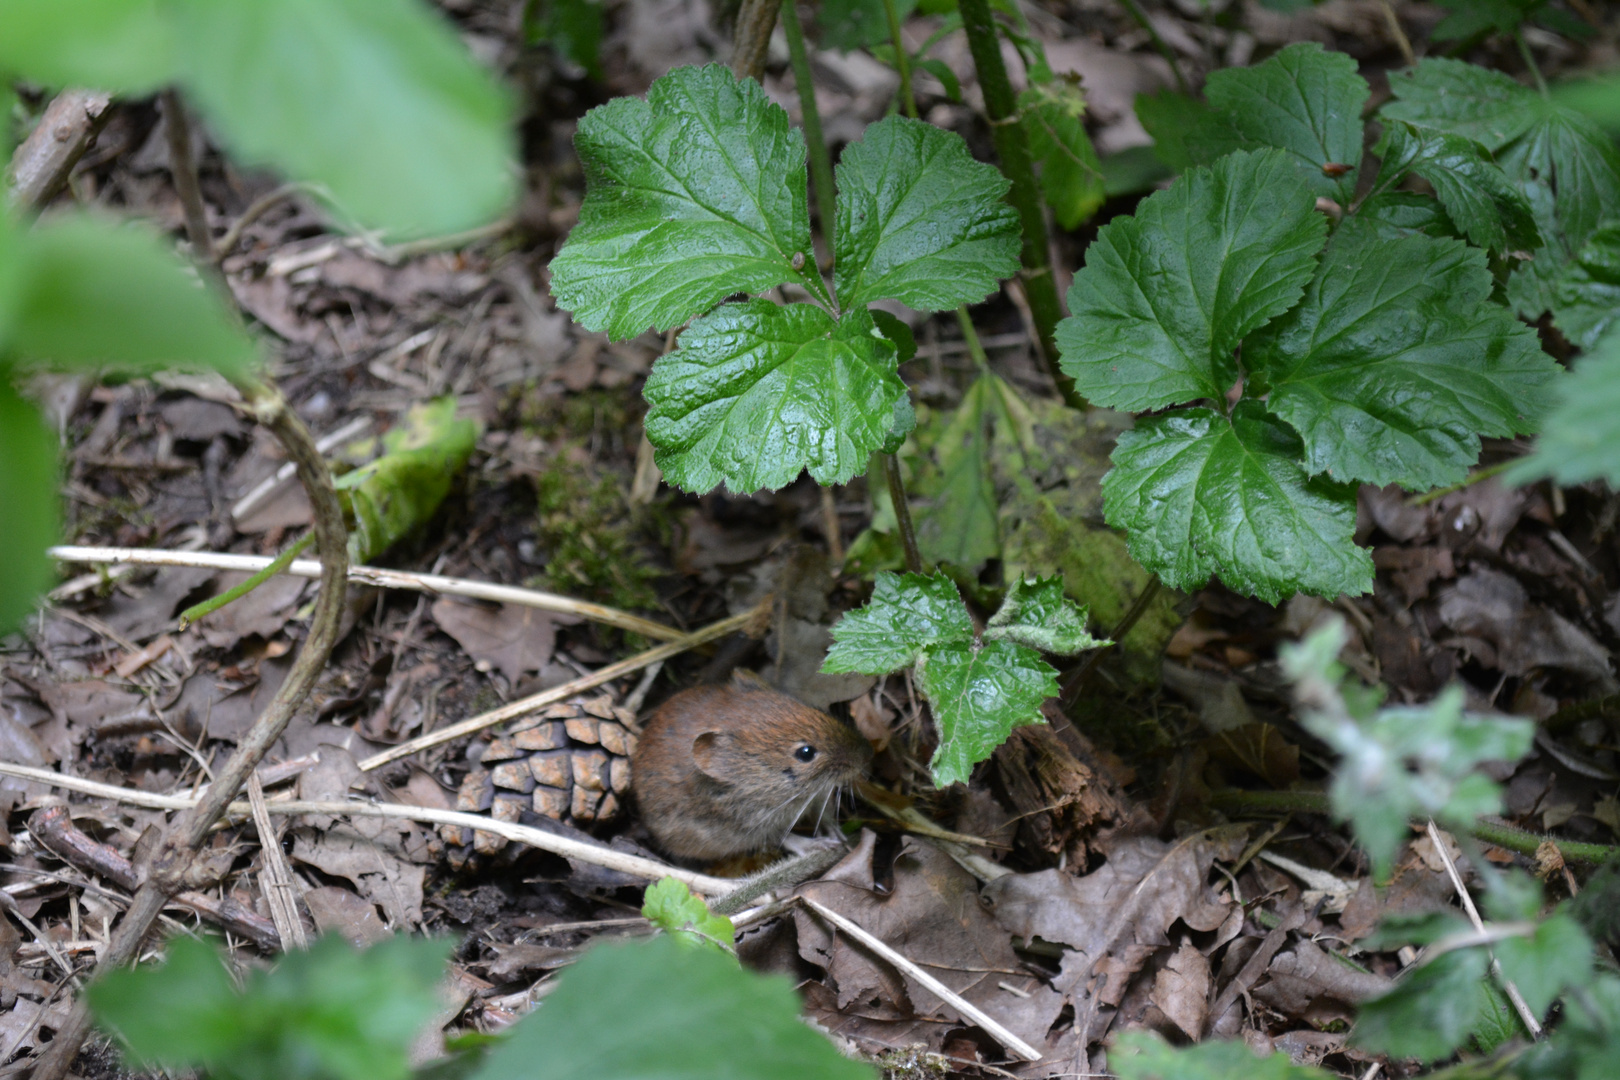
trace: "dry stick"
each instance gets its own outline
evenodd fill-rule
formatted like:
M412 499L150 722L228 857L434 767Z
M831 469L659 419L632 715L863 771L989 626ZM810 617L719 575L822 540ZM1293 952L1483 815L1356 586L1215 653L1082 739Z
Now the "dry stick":
M280 839L269 816L262 784L256 771L248 777L247 789L252 816L264 857L264 867L259 874L259 884L282 942L284 949L308 949L308 940L294 901L292 876L280 844Z
M308 638L278 692L221 769L202 802L170 824L149 865L146 880L132 900L98 965L98 973L127 966L137 958L144 942L170 897L181 891L186 873L199 847L261 759L279 737L321 673L337 638L346 598L347 532L331 476L308 430L278 392L261 384L242 387L250 413L284 445L309 496L322 563L321 585ZM90 1016L82 996L37 1066L33 1080L63 1080L90 1028Z
M244 230L252 225L261 216L280 202L296 194L315 191L315 186L307 182L297 181L284 184L253 201L230 226L214 247L214 259L221 262L238 243Z
M573 615L659 640L675 640L684 636L681 630L616 609L544 592L465 579L364 566L350 566L347 579L354 584L465 597L519 605ZM88 563L120 563L146 565L200 567L253 573L262 570L274 561L268 557L209 552L190 552L174 550L74 546L64 545L51 548L47 553L60 561ZM322 564L314 560L295 560L286 570L293 576L320 577Z
M958 1011L960 1015L983 1029L1016 1056L1030 1062L1042 1060L1041 1053L913 962L877 937L831 909L809 897L800 895L799 902L858 941L919 983Z
M283 465L236 502L231 509L232 518L239 522L260 506L286 482L294 476L295 466L290 462ZM341 444L362 434L371 427L371 417L359 416L317 440L317 449L324 454Z
M205 207L201 194L196 163L191 154L191 130L182 99L176 89L170 88L162 93L163 112L171 178L182 206L187 233L194 258L205 264L214 263L214 250Z
M770 42L781 0L742 0L737 11L733 43L732 71L739 78L762 79L768 54Z
M601 669L591 674L429 733L363 760L358 764L361 770L368 771L422 750L524 715L576 695L723 636L748 624L769 610L771 599L767 600L754 609L719 621L692 633Z
M480 815L411 805L347 801L265 800L265 810L272 815L325 814L397 819L458 826L486 832L568 858L650 880L671 876L708 896L719 896L737 889L739 881L697 873L603 846L585 842L524 825L502 822ZM0 773L125 804L155 809L184 810L196 806L198 799L135 790L55 773L50 770L0 762ZM251 802L232 802L227 809L231 815L247 816L253 813Z
M1476 931L1482 934L1486 932L1485 926L1448 850L1440 831L1432 818L1427 823L1428 837L1441 858L1453 885L1466 912ZM1539 1040L1542 1036L1541 1025L1529 1008L1513 981L1505 976L1499 963L1492 952L1490 970L1500 983L1523 1023L1534 1038Z
M14 204L21 209L35 212L58 191L111 115L111 98L105 93L69 88L57 95L47 107L39 123L13 154L9 168Z

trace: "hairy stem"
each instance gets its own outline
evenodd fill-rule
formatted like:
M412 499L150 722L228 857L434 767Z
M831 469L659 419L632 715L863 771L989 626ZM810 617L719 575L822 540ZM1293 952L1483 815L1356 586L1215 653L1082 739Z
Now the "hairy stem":
M737 77L759 80L763 77L771 37L780 5L779 0L742 0L737 12L734 32L732 70Z
M904 44L895 0L883 0L884 7L895 55L895 62L900 80L900 95L902 106L906 115L914 119L919 118L911 78L909 55Z
M889 492L901 538L904 562L907 570L916 573L924 573L924 566L917 543L915 530L909 510L909 504L898 461L895 455L881 452L873 455L868 473L868 487L878 481L880 473Z
M834 175L814 93L813 78L795 0L782 0L782 19L800 104L803 134L806 143L816 204L820 218L822 235L829 257L833 250L833 237L836 219Z
M1008 198L1020 216L1023 234L1022 261L1024 269L1022 282L1037 332L1039 348L1051 376L1064 400L1075 408L1086 408L1071 379L1060 370L1054 332L1062 312L1053 277L1044 212L1025 131L1018 121L1017 103L1000 50L999 35L987 0L960 0L959 6L1002 169L1012 185Z

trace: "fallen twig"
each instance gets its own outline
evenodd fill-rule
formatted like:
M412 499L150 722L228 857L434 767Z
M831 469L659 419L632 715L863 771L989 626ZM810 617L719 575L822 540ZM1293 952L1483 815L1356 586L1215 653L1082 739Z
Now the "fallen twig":
M31 212L36 211L58 191L111 115L111 99L107 93L78 89L67 89L58 94L47 107L38 124L12 155L9 170L15 205Z

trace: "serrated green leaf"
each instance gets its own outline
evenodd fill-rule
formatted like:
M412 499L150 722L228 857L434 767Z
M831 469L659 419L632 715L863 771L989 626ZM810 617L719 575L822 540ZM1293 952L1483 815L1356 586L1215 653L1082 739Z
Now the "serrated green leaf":
M0 519L0 549L8 553L0 563L0 636L12 632L33 609L38 598L53 581L53 565L44 552L58 540L58 472L56 439L44 424L37 410L13 391L6 366L0 364L0 505L6 508Z
M845 147L836 169L835 294L845 310L890 298L921 311L940 311L979 301L996 289L1000 280L1017 273L1021 233L1016 211L1002 200L1011 183L993 166L973 160L962 137L917 120L894 115L867 127L861 141Z
M831 630L834 642L821 669L826 673L886 674L915 663L924 648L935 644L971 642L973 622L955 584L941 574L928 575L881 572L875 575L872 597L866 605L843 615Z
M642 915L655 925L687 944L717 948L723 951L735 949L735 930L729 918L712 914L702 899L693 895L686 884L672 877L665 877L645 890Z
M1103 481L1106 518L1111 525L1128 530L1131 555L1171 587L1191 591L1216 574L1230 588L1275 603L1296 590L1329 597L1370 591L1374 572L1369 554L1354 544L1356 508L1354 487L1307 476L1299 461L1302 448L1297 436L1253 401L1239 402L1231 420L1209 409L1194 408L1138 420L1136 428L1122 435L1112 457L1115 466Z
M1537 123L1520 139L1496 158L1508 176L1526 188L1532 185L1550 193L1555 227L1550 230L1538 222L1545 240L1560 234L1568 251L1577 250L1603 221L1620 215L1620 151L1604 131L1582 114L1542 103L1532 91L1525 90L1534 107L1542 111Z
M1397 100L1383 106L1380 116L1448 132L1477 141L1494 153L1530 129L1543 113L1536 94L1500 72L1453 59L1425 58L1412 70L1392 72L1389 77L1391 89Z
M685 948L665 936L644 943L594 947L564 974L542 1008L521 1019L475 1074L472 1080L590 1080L633 1077L672 1080L874 1080L871 1067L842 1057L829 1041L799 1020L799 1001L786 977L754 975L717 950Z
M1357 72L1356 60L1343 52L1328 52L1315 42L1302 42L1291 45L1254 67L1220 69L1209 76L1204 94L1209 102L1248 147L1272 146L1286 151L1294 158L1301 178L1313 193L1330 197L1347 206L1353 195L1362 152L1361 111L1369 95L1368 85Z
M880 308L870 308L869 312L877 329L894 345L897 351L897 364L905 364L914 358L917 352L915 336L907 323L891 313Z
M583 325L618 339L679 325L735 292L759 292L793 280L824 297L810 238L804 144L781 107L769 101L756 81L738 79L722 66L680 67L653 83L645 100L625 96L590 111L580 122L574 143L586 172L587 191L577 226L550 265L552 295Z
M1394 183L1402 173L1413 172L1429 182L1453 222L1477 245L1499 253L1509 249L1530 251L1542 245L1527 198L1490 159L1480 143L1442 131L1419 129L1399 121L1387 121L1383 137L1375 150L1384 160L1376 186Z
M1040 164L1040 179L1043 195L1060 227L1071 230L1090 218L1101 206L1105 198L1103 170L1083 123L1085 100L1078 86L1061 80L1031 86L1020 94L1017 102L1033 158Z
M822 47L846 53L889 41L890 31L883 0L824 0L818 7L816 17ZM894 0L897 16L903 22L916 7L917 0Z
M1435 198L1411 192L1393 191L1375 195L1365 201L1355 215L1355 220L1361 227L1370 227L1377 235L1390 239L1397 239L1418 234L1439 237L1456 238L1458 234L1455 226Z
M820 484L843 483L865 469L871 454L885 445L903 419L909 393L896 372L895 348L876 328L866 309L849 310L837 322L818 306L753 300L721 307L693 322L680 338L680 349L656 361L643 391L650 408L644 425L666 479L684 490L703 493L721 484L741 494L787 486L806 468Z
M1143 127L1153 139L1153 151L1162 163L1177 172L1208 162L1199 148L1188 144L1193 135L1207 125L1214 114L1207 104L1186 94L1164 89L1151 94L1138 94L1134 100L1134 110ZM1234 145L1225 150L1238 148Z
M1030 648L1007 641L990 640L983 643L955 642L930 645L916 666L919 683L930 704L941 740L929 766L936 787L969 780L975 764L988 758L1016 726L1044 722L1039 707L1044 700L1059 693L1055 670Z
M1538 1019L1543 1018L1554 1000L1569 986L1584 986L1590 979L1593 956L1592 943L1576 921L1566 913L1558 913L1540 922L1531 936L1512 938L1497 943L1492 951L1502 968L1504 978L1515 984L1530 1010Z
M1529 1047L1514 1064L1514 1074L1522 1080L1605 1080L1620 1075L1620 1017L1620 979L1609 973L1602 973L1593 978L1573 1005L1565 1011L1562 1021L1548 1038Z
M937 461L937 473L909 485L912 496L923 501L914 514L918 547L926 559L975 571L1000 552L998 502L990 469L991 426L995 421L996 376L986 373L974 381L953 413L935 413L937 434L929 433Z
M1480 435L1505 436L1531 431L1548 408L1557 365L1541 351L1536 334L1490 300L1492 280L1483 252L1454 241L1415 236L1389 241L1351 220L1344 224L1329 245L1302 303L1249 341L1243 354L1271 413L1290 424L1303 438L1305 470L1342 482L1397 483L1415 491L1460 481L1478 458Z
M298 179L321 182L341 207L368 226L387 228L392 236L450 233L485 223L502 213L517 192L510 98L488 72L474 61L448 22L425 6L400 0L277 0L273 3L221 3L216 0L172 0L178 53L185 88L230 148L237 165L273 165Z
M1046 578L1018 579L1010 586L1000 609L989 619L985 635L986 639L1004 639L1055 655L1070 656L1084 650L1110 644L1109 640L1093 638L1087 628L1089 613L1086 607L1077 604L1066 596L1062 576L1054 576Z
M1571 486L1600 478L1620 488L1620 331L1612 331L1595 346L1592 352L1576 361L1570 374L1558 381L1558 403L1547 418L1534 454L1516 464L1504 477L1506 482L1521 484L1548 475L1562 485Z
M1608 221L1598 227L1563 270L1552 286L1550 303L1555 326L1573 343L1586 350L1591 350L1620 316L1620 222Z
M7 0L0 0L0 71L47 86L93 86L103 90L135 95L149 92L174 79L176 44L173 22L157 0Z
M77 213L43 222L16 239L25 271L21 295L16 302L9 348L19 356L60 365L109 367L140 372L169 368L213 369L233 379L247 375L257 359L257 348L228 315L222 303L152 230Z
M1330 1074L1318 1068L1294 1064L1286 1053L1279 1051L1263 1057L1256 1054L1242 1041L1211 1041L1191 1046L1176 1048L1168 1045L1154 1031L1134 1030L1121 1034L1110 1051L1108 1060L1109 1070L1122 1080L1329 1080Z
M442 1007L438 992L451 942L395 937L360 952L336 935L321 939L307 951L284 954L273 970L252 972L239 993L212 947L186 936L171 940L164 965L109 973L88 988L89 1002L98 1022L118 1035L137 1066L202 1067L219 1080L282 1080L298 1076L314 1080L402 1080L411 1073L407 1056L410 1042Z
M381 457L338 478L337 487L355 522L348 541L351 562L365 565L429 520L464 469L476 444L481 425L473 419L456 419L458 401L449 397L412 405L403 423L385 438L386 451Z
M1442 954L1405 975L1390 992L1362 1005L1350 1038L1356 1046L1395 1057L1431 1061L1449 1056L1469 1039L1479 1024L1486 1003L1485 976L1487 960L1483 949L1461 949Z
M1068 294L1070 316L1057 326L1062 369L1075 379L1077 389L1094 403L1141 411L1202 399L1221 400L1238 377L1234 351L1244 337L1296 304L1312 274L1327 226L1309 190L1298 183L1291 157L1278 149L1228 155L1209 169L1190 169L1169 189L1145 199L1132 217L1116 219L1101 230Z

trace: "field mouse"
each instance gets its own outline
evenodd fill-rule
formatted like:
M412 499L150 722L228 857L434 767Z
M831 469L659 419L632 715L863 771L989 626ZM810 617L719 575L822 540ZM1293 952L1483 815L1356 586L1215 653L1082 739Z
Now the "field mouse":
M872 758L871 746L849 725L771 688L755 676L738 673L729 684L701 686L682 691L663 703L646 722L631 763L633 789L647 827L665 852L679 858L713 861L778 845L802 813L829 798L838 788L855 780Z

